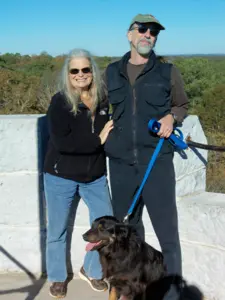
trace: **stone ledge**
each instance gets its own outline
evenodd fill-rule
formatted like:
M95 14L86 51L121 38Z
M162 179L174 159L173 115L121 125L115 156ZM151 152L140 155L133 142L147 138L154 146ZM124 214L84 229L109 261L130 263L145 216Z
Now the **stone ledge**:
M27 226L40 224L40 205L41 201L40 194L41 193L39 185L40 176L36 173L19 173L11 173L6 176L0 173L0 193L1 197L0 212L0 223L7 224L11 226L16 225L22 225L26 224Z
M46 119L45 115L0 115L0 143L5 146L0 148L0 168L1 172L8 172L25 171L23 170L32 171L36 171L41 168L40 163L43 159L42 155L44 155L42 151L46 142L47 134Z
M14 174L34 172L41 173L43 165L44 156L46 149L48 134L47 124L45 115L0 115L0 143L5 146L0 148L0 173L6 174L16 172ZM174 160L177 183L177 196L184 196L196 192L201 192L205 190L205 180L207 156L207 151L200 149L195 151L188 149L180 153L175 153ZM193 140L204 143L207 143L202 127L197 116L190 115L186 118L181 128L185 139L190 133Z

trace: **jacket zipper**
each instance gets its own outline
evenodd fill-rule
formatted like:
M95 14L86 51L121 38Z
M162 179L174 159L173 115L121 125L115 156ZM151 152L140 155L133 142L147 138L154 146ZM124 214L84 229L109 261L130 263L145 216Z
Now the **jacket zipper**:
M132 125L133 141L133 151L134 159L134 163L137 163L137 155L136 134L136 95L134 87L133 90L133 105L132 109L133 107L132 116L133 114L132 119Z
M61 159L61 155L54 165L54 167L53 167L56 174L60 173L59 172L58 167L58 165ZM95 120L95 116L93 119L91 116L91 132L94 133L95 131L94 124ZM88 175L90 170L91 164L91 158L89 157L88 165L87 169L87 173Z
M87 169L87 179L89 179L89 173L91 166L91 157L89 157ZM95 121L95 117L93 117L93 119L91 115L91 131L93 133L95 133L94 123Z
M58 165L61 159L61 154L58 159L54 165L54 167L53 167L56 174L60 173L59 172L58 167Z
M91 116L91 123L92 125L91 130L93 134L95 131L94 125L95 117L92 118Z

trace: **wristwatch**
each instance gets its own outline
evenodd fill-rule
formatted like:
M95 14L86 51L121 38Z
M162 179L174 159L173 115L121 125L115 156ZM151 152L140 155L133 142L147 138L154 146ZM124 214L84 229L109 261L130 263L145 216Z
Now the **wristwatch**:
M173 113L171 111L170 115L171 114L174 120L174 123L177 123L177 116Z

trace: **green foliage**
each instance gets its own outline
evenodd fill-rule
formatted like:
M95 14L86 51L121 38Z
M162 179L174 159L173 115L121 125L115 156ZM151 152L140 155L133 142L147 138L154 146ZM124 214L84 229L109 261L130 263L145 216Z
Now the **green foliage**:
M33 59L20 70L22 70L26 73L30 75L42 76L45 71L53 71L54 69L54 61L53 57L43 54L42 55L33 57Z
M22 56L18 53L15 54L11 53L5 53L7 54L1 55L1 60L3 60L4 61L6 65L14 65L20 61L21 57Z
M202 100L195 108L196 114L198 114L205 130L208 131L214 131L214 130L218 132L225 133L225 84L219 84L212 87L213 88L207 90L203 93Z
M212 192L225 193L225 153L223 152L216 152L210 151L208 156L207 175L207 182L206 180L207 191ZM218 145L224 145L225 147L225 136L224 132L219 132L208 130L210 131L206 131L207 138L209 143L211 144Z
M222 61L222 65L218 63L219 61L211 59L205 58L199 58L195 57L193 58L181 58L175 59L174 64L178 67L183 77L185 84L185 90L190 100L190 110L194 108L197 105L201 104L202 99L203 95L206 91L215 87L215 86L225 82L225 57Z
M37 97L36 96L37 90L40 83L40 78L35 76L29 76L23 73L16 71L6 70L2 69L4 70L0 70L0 96L1 94L0 103L0 113L7 114L34 113L38 113Z
M183 77L185 84L185 89L187 93L189 99L191 99L191 107L195 105L200 101L203 91L209 87L210 81L208 80L210 73L208 60L203 58L191 58L189 59L179 59L175 60L175 64L179 69Z
M95 57L95 60L101 70L104 70L108 65L108 64L112 62L112 58L110 57L105 56L103 57Z

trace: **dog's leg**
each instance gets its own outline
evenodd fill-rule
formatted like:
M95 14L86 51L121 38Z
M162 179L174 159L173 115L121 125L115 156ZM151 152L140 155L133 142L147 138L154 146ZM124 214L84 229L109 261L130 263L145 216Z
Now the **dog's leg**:
M117 300L118 299L117 296L117 292L115 287L112 287L110 290L109 296L109 300Z

